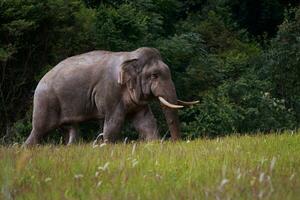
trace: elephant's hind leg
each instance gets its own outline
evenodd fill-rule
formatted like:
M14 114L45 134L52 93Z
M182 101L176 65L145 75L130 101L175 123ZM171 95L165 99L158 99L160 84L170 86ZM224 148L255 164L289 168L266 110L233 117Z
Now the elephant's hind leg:
M25 142L24 145L27 146L33 146L39 144L42 137L46 135L52 130L54 129L54 126L49 126L37 127L33 126L33 128L29 136Z
M38 133L38 131L34 129L33 128L29 136L25 142L24 145L27 146L33 146L38 144L40 140L39 134L40 135L42 134Z
M24 145L27 146L33 146L39 144L42 137L46 135L53 129L54 129L54 126L47 126L50 124L48 124L45 122L40 124L43 124L40 126L35 125L35 123L33 123L33 127L31 132L29 136L25 142Z
M52 130L58 127L59 123L59 110L55 97L50 97L47 95L43 95L43 93L39 92L35 93L34 101L33 116L32 121L32 125L33 127L31 132L24 145L27 146L32 146L38 144L43 136L44 136Z
M56 127L51 126L53 127L46 126L43 128L37 127L33 127L33 128L29 136L25 142L24 145L27 146L32 146L36 145L40 143L42 137L46 135L52 130Z

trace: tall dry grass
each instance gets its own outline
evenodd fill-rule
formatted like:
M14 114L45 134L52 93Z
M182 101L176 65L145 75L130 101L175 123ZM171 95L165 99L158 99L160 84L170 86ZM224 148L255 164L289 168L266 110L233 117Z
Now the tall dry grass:
M232 136L210 140L200 139L194 141L141 143L123 144L110 144L98 146L93 148L91 144L84 144L69 146L42 146L31 149L25 149L18 146L0 147L0 199L299 199L300 195L300 133L287 132L282 134L247 136Z

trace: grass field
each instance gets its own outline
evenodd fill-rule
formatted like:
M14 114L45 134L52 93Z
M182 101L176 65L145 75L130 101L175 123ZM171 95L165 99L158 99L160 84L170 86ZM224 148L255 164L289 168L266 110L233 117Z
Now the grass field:
M300 133L287 132L282 134L247 136L233 136L215 139L200 139L192 141L183 141L175 143L167 142L119 144L110 144L98 146L93 148L91 144L74 145L69 147L63 146L43 146L30 149L25 149L18 146L6 147L0 147L0 199L300 199Z

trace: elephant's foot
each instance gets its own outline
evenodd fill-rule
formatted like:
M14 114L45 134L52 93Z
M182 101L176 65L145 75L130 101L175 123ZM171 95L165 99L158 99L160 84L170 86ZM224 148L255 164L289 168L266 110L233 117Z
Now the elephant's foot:
M26 141L24 142L23 146L26 147L32 147L38 144L38 142L37 138L33 137L28 137Z
M39 133L35 130L33 129L30 134L29 137L28 137L23 145L25 147L32 147L38 144L39 142Z

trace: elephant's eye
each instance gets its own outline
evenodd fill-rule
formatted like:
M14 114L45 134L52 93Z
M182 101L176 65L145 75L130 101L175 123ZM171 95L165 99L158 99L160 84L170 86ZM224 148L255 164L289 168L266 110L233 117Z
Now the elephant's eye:
M158 74L151 74L151 78L154 79L158 78Z

